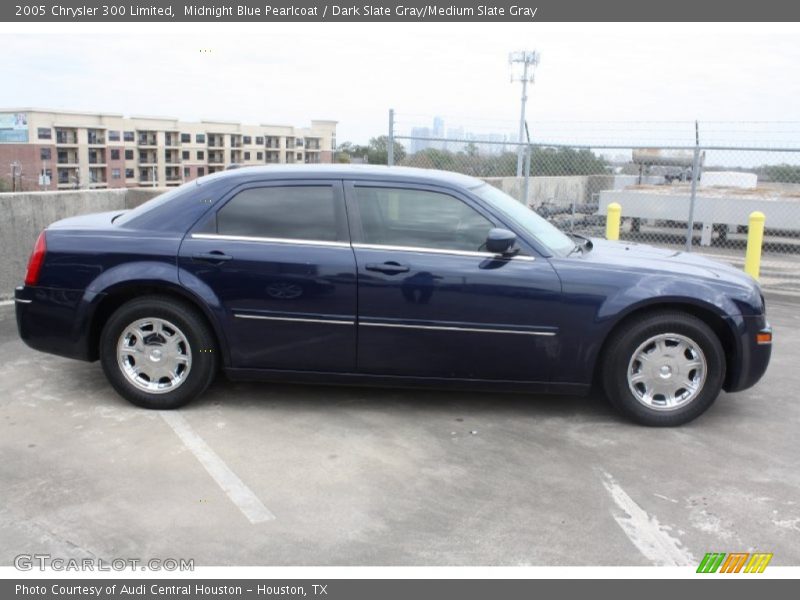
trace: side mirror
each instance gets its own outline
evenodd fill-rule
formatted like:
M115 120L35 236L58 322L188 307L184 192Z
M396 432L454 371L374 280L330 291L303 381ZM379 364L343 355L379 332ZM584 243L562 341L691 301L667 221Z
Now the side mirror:
M508 254L514 245L515 245L517 237L514 233L508 230L500 228L492 228L489 232L485 244L486 250L491 253L498 254Z

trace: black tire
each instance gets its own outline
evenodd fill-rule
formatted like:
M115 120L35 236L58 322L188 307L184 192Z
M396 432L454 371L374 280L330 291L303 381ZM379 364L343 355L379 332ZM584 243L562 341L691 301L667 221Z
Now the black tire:
M675 426L684 424L696 418L708 409L718 397L726 375L726 363L724 351L718 337L708 325L694 316L678 311L661 311L648 313L625 322L613 332L605 347L601 361L603 387L609 401L622 414L638 423L649 426ZM628 380L628 369L634 354L647 340L663 334L675 334L687 338L699 347L706 359L705 380L694 397L685 404L671 409L653 407L638 399L631 389Z
M189 303L163 296L145 296L125 303L113 313L104 326L101 334L99 353L103 371L114 389L123 397L138 406L150 409L173 409L184 405L202 394L214 379L218 369L218 352L214 335L204 316ZM178 328L188 343L181 348L192 360L184 380L172 390L159 393L149 392L136 386L125 373L117 358L117 346L121 336L128 326L142 319L160 319Z

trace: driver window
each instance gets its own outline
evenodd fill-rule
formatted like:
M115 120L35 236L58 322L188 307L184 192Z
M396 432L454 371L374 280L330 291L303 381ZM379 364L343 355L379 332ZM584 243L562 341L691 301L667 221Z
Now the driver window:
M364 242L370 244L466 251L482 251L489 231L495 225L459 199L444 193L410 189L357 187L355 193L363 228Z

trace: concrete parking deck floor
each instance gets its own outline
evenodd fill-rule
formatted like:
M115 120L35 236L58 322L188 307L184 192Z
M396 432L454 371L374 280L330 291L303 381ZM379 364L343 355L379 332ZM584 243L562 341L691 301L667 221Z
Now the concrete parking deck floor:
M648 429L621 421L600 398L547 397L230 383L220 379L203 399L181 410L177 420L136 408L119 398L105 381L99 366L32 352L17 338L12 306L0 306L0 562L9 566L17 554L49 553L57 557L140 558L194 558L197 565L625 565L696 564L706 552L773 551L773 565L800 565L800 305L772 303L767 310L777 332L773 360L766 378L751 391L723 396L701 419L678 429Z

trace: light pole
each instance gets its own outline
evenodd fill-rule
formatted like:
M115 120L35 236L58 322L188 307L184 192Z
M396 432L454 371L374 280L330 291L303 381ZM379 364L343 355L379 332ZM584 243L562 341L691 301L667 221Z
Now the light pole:
M534 51L517 51L509 54L509 63L513 68L514 64L522 64L523 68L522 75L516 78L512 70L511 82L518 81L522 82L521 109L518 142L520 144L517 149L517 177L522 176L524 155L523 147L525 132L525 119L527 96L527 86L529 82L533 84L534 78L533 68L539 64L540 57L538 52Z

